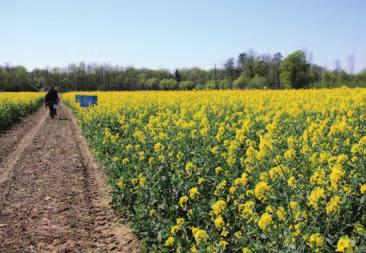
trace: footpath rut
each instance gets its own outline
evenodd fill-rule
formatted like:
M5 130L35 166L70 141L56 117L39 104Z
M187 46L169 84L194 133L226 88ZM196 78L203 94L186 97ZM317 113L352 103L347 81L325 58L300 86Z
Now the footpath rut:
M138 240L119 216L114 213L109 204L110 200L109 189L104 174L91 157L88 147L70 111L62 105L59 109L59 114L53 121L47 114L46 108L41 109L30 116L20 124L9 131L0 135L0 253L59 252L140 252Z

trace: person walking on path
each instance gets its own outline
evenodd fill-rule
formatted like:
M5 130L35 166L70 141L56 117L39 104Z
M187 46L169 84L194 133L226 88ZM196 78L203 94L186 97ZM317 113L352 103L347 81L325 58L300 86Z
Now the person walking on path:
M57 106L59 103L59 97L57 92L53 86L48 92L45 97L45 104L46 108L48 106L50 111L50 115L52 119L53 119L56 114L57 116Z

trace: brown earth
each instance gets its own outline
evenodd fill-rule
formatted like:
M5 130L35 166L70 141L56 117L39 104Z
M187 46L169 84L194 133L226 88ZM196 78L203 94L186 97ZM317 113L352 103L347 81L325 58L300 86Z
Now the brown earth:
M57 118L52 120L47 114L46 109L42 108L8 131L0 135L0 252L12 253L51 252L140 252L139 242L129 228L128 224L114 212L110 205L110 190L106 183L106 178L91 156L85 140L82 136L73 116L67 108L60 106Z

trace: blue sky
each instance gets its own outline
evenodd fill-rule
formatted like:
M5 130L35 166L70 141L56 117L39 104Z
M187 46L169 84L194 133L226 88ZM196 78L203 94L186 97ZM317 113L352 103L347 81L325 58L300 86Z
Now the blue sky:
M366 67L366 1L360 0L275 0L184 0L63 0L0 0L1 37L0 42L0 63L21 64L28 68L41 67L65 66L70 63L79 61L117 64L123 66L132 65L136 67L165 68L171 69L196 66L204 68L212 68L215 63L220 66L228 57L235 57L241 52L252 49L259 53L273 53L280 51L285 55L297 49L306 49L313 54L313 62L333 69L335 59L341 60L343 69L349 70L349 56L355 54L355 72Z

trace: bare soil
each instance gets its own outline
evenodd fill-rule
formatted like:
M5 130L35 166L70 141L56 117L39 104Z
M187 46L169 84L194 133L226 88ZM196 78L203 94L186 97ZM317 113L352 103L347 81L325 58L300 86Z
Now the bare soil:
M125 220L116 214L110 206L110 190L106 183L106 179L102 170L92 158L86 142L72 114L66 107L61 105L57 116L52 121L44 107L33 114L21 123L4 133L0 134L0 252L10 253L55 252L140 252L138 239L134 236Z

